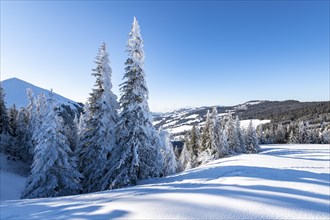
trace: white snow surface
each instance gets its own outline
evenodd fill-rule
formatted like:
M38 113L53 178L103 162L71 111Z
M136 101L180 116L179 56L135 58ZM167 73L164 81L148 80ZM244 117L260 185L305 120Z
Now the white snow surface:
M329 188L330 145L263 145L261 154L241 155L220 159L207 164L166 178L152 179L140 182L138 186L90 194L65 197L9 201L1 201L1 219L112 219L116 218L131 219L326 219L330 219Z
M4 154L0 153L0 201L7 200L15 200L20 198L21 194L21 193L24 189L25 185L26 177L24 177L27 173L29 169L27 165L24 163L19 161L7 160L8 156ZM0 220L1 218L2 217L0 212Z
M170 133L174 133L172 134L179 133L185 131L190 131L192 129L192 125L183 125L181 126L168 129L165 130L169 132Z

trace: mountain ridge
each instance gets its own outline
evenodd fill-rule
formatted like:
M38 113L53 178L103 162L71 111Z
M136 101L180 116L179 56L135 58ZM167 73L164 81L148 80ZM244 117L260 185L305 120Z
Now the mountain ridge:
M5 94L5 101L8 108L12 107L15 104L17 108L23 107L27 106L28 102L27 92L25 91L29 88L32 89L35 98L41 93L45 94L46 98L50 98L50 90L42 88L24 80L15 77L1 81L1 86L3 87ZM55 93L57 92L52 92L53 97L59 104L63 104L74 108L80 108L82 107L82 103L76 102L59 94Z

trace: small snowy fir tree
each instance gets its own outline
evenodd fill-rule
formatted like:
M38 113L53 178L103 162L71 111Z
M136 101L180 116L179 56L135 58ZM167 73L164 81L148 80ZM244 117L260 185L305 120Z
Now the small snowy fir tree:
M255 128L253 127L252 120L251 120L246 131L246 136L245 134L246 142L246 147L247 153L256 153L260 151L261 149L258 142L258 138L257 137Z
M219 119L217 108L215 107L214 106L211 115L211 119L213 123L213 141L209 150L210 157L212 160L221 158L219 156L224 154L224 152L222 152L221 139L222 130L220 118Z
M98 54L95 61L96 67L93 71L92 75L96 77L96 82L92 92L90 95L89 102L85 111L86 115L81 118L81 125L84 128L80 128L79 135L80 144L77 148L75 154L78 158L79 169L83 176L82 183L84 192L95 192L101 190L102 179L108 170L108 166L112 151L115 147L116 138L115 137L115 125L118 121L118 117L117 112L118 108L117 97L113 94L112 89L111 76L112 72L110 65L109 56L107 52L107 47L104 42L99 49Z
M191 130L191 132L189 138L189 143L188 143L190 146L192 158L191 156L191 163L192 167L194 167L198 166L198 152L201 146L200 140L201 138L200 129L194 124Z
M267 144L273 144L274 142L274 134L273 129L271 126L268 130L268 127L265 131L265 139Z
M1 84L0 85L0 151L5 151L10 143L8 131L8 123L9 125L8 118L8 114L4 99L5 95L4 91Z
M48 107L40 105L39 113L42 113L42 122L39 135L36 137L37 143L35 150L31 173L26 182L26 187L22 194L21 198L33 198L52 197L76 194L79 192L80 188L79 182L80 174L77 170L75 158L72 155L68 140L63 133L63 120L59 117L52 99L48 101Z
M321 144L330 144L330 130L325 129L321 134L320 141Z
M256 131L258 140L260 144L266 144L265 131L264 133L263 125L261 124L259 125L258 126Z
M303 144L308 143L310 143L310 133L307 129L309 125L308 122L300 121L298 125L298 138L297 138L299 143Z
M17 126L17 142L19 149L19 154L23 161L24 161L31 164L33 160L33 156L30 152L29 141L30 143L30 137L32 137L28 135L32 132L29 131L29 116L28 112L26 108L22 107L19 111L18 113Z
M229 154L235 154L235 153L240 151L240 146L241 144L238 136L236 127L233 119L232 112L229 112L228 116L227 117L227 121L225 125L225 129L228 137L228 140Z
M163 166L163 162L160 150L161 148L157 132L153 126L148 104L148 91L146 83L144 68L144 60L143 41L140 32L140 28L137 19L134 19L129 36L127 47L128 57L125 63L126 67L124 77L124 81L121 85L120 89L121 93L120 104L121 108L120 119L116 127L118 145L113 152L113 158L109 166L110 170L104 178L103 189L116 188L123 187L129 185L134 185L138 180L153 177L159 176Z
M246 153L246 147L244 133L241 128L240 123L240 121L238 116L237 114L235 121L235 127L239 142L239 146L238 147L237 146L235 151L238 153Z
M184 138L184 144L179 158L180 170L181 171L193 168L192 161L192 156L193 158L191 146L189 143L189 138L187 133Z
M285 137L286 132L285 129L281 123L280 122L277 126L277 128L275 132L275 142L278 143L284 143L286 142Z
M227 156L229 151L228 138L227 131L224 129L223 129L220 137L220 141L219 150L220 158Z
M7 109L5 103L5 99L4 101L5 94L3 89L0 83L0 134L4 133L8 128L8 118Z
M20 156L18 140L17 137L18 139L18 111L15 104L9 109L9 113L8 118L9 118L8 125L9 141L10 139L8 146L7 144L7 148L6 153L7 153L12 156L17 157L19 157Z
M159 131L158 131L161 143L162 148L161 151L164 159L164 163L163 168L161 172L161 176L167 176L176 173L177 167L176 155L175 157L173 146L170 140L169 133L159 128Z
M199 165L198 157L198 153L200 148L200 136L199 129L194 124L190 132L190 133L185 135L185 143L180 156L180 163L182 167L182 170L185 170L193 168Z
M217 118L217 113L216 109L214 110L213 110L215 117L213 117L214 121L214 139L216 150L214 155L215 155L214 159L222 158L223 157L227 155L228 155L228 149L227 134L223 128L222 123L222 122L218 116Z
M216 152L215 140L215 136L213 115L208 111L207 112L206 119L202 130L201 141L200 152L199 150L198 159L199 163L202 164L206 163L209 161L213 160Z
M289 144L293 144L298 143L298 141L295 133L293 129L291 129L289 136L288 144L289 142Z

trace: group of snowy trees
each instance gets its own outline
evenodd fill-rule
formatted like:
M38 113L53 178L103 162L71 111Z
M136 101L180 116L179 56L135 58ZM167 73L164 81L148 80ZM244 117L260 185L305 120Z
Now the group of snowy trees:
M214 107L211 113L207 112L205 124L200 128L194 125L189 133L185 137L185 143L180 156L180 168L178 169L184 170L199 166L201 164L230 155L241 153L256 153L260 151L260 147L258 143L256 132L251 121L247 129L241 129L240 122L238 116L234 119L231 111L225 118L221 119L218 115L216 107Z
M297 122L293 122L285 126L280 123L276 124L262 125L257 126L257 136L260 144L279 144L288 143L293 144L297 143L302 144L330 144L330 130L326 127L323 121L319 126L315 125L309 125L308 121L301 121Z
M134 18L127 46L128 57L125 64L124 82L120 86L121 96L118 104L117 97L112 91L111 77L112 73L106 43L102 44L95 59L96 67L92 73L96 80L94 87L84 108L84 113L70 125L65 124L61 116L60 108L52 97L48 101L42 93L35 99L31 90L28 91L29 105L18 112L15 107L7 111L4 101L4 94L2 88L0 95L0 121L1 151L31 163L31 172L27 180L25 189L22 194L22 198L52 197L99 191L133 185L139 180L152 177L160 177L175 173L177 166L176 160L168 134L164 131L157 131L152 124L152 120L148 105L148 91L145 78L143 42L138 21Z

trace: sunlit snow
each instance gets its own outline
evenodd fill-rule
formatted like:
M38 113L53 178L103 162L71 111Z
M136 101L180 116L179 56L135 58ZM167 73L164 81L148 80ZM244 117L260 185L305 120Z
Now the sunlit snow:
M56 198L8 201L1 201L1 219L111 219L115 218L134 219L329 219L329 199L330 193L329 189L330 153L329 145L295 145L262 145L262 152L258 154L241 155L220 159L199 167L166 178L152 179L141 182L138 186L121 189L90 194Z

